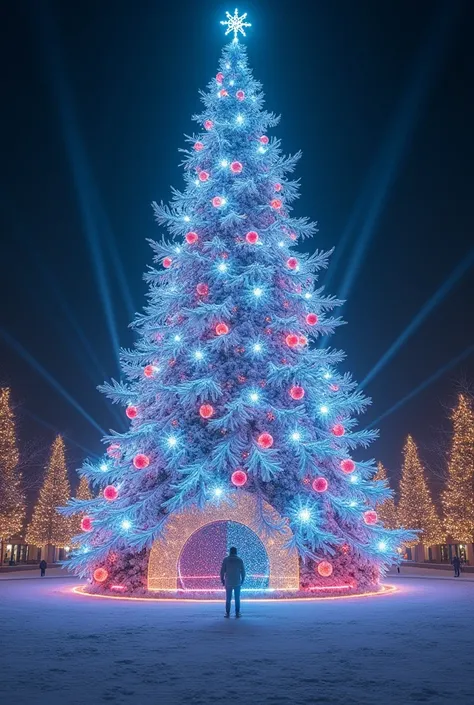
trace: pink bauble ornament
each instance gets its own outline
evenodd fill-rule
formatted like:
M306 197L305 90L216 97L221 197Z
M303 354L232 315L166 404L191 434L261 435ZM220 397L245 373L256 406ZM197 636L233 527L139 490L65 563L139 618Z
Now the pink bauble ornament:
M238 161L235 161L231 163L230 168L233 173L238 174L236 173L241 173L243 169L243 167L242 163Z
M209 174L209 173L203 170L201 172L200 170L198 177L201 182L204 182L208 180L210 175Z
M364 518L364 522L368 525L372 525L376 524L378 520L378 516L376 511L372 510L367 510L369 511L364 512L363 516Z
M270 205L273 209L277 209L275 210L281 209L282 205L282 201L280 199L276 199L276 198L271 200Z
M302 347L303 346L307 345L308 341L307 337L303 335L299 337L299 343Z
M196 141L193 148L194 148L195 151L201 151L204 149L204 145L202 142L198 141Z
M212 200L212 205L217 208L222 206L223 204L223 198L219 196L215 196Z
M116 459L120 457L121 453L121 449L119 444L114 443L108 446L106 451L109 457L116 458Z
M133 460L133 465L134 465L136 469L144 469L149 466L150 462L150 458L146 455L141 453L135 456Z
M305 389L300 386L298 386L294 385L296 386L291 387L289 391L289 393L292 399L297 400L302 400L305 395Z
M222 84L224 79L224 75L222 72L218 72L216 76L216 79L217 83Z
M109 485L104 488L103 493L104 498L108 501L113 501L117 499L118 495L118 491L116 487L112 485Z
M255 244L259 241L259 236L257 232L255 231L249 231L246 235L246 241L250 244Z
M172 264L173 260L169 257L165 257L162 262L164 268L170 268Z
M93 526L93 522L90 516L84 516L81 520L81 529L88 532L92 530Z
M231 476L231 482L237 487L241 487L245 485L247 481L247 475L243 470L239 469L235 471L234 471Z
M327 561L322 561L318 564L317 568L319 575L323 577L328 577L332 575L333 571L333 567L331 563Z
M153 377L153 376L155 372L155 366L151 364L150 364L146 366L145 367L143 371L145 377L149 378Z
M342 471L346 474L351 474L355 469L355 464L353 460L349 458L347 459L343 459L340 464L340 467Z
M130 419L132 419L136 418L138 414L138 410L136 406L132 405L131 405L127 407L125 412L127 417Z
M236 93L236 97L239 101L243 101L245 98L245 92L242 90L238 90Z
M297 335L293 334L288 334L285 339L286 344L291 348L293 348L297 346L299 342L299 338Z
M229 328L227 324L222 322L218 324L217 324L215 328L215 331L217 335L222 336L220 335L225 335L229 332Z
M209 288L207 284L205 283L198 283L196 287L196 290L199 295L203 296L207 296L209 292Z
M269 143L269 137L265 135L264 135L259 138L260 143L265 144L265 145Z
M318 321L318 317L317 314L313 313L308 313L305 320L308 325L312 326L316 325Z
M274 186L275 191L280 192L282 189L282 184L280 183L276 183Z
M101 583L106 581L108 577L108 571L104 568L98 568L94 570L93 577L96 582Z
M212 405L208 404L204 404L200 406L199 413L202 418L207 419L212 417L214 413L214 409Z
M318 477L313 480L312 486L315 491L321 493L327 491L328 487L328 481L323 477Z
M186 234L185 238L187 243L190 244L195 244L199 239L198 235L196 232L192 231Z
M204 128L208 131L209 131L213 128L214 124L212 120L208 119L204 122Z
M332 434L339 437L344 435L345 431L344 427L340 424L335 424L332 428Z
M298 267L298 262L297 258L293 257L290 257L287 261L287 267L292 270L296 270Z
M259 435L259 436L257 440L258 445L262 448L264 449L268 449L269 448L273 445L274 441L273 437L268 432L264 432Z
M226 89L221 89L219 92L219 96L222 97L227 97L228 95L228 93Z

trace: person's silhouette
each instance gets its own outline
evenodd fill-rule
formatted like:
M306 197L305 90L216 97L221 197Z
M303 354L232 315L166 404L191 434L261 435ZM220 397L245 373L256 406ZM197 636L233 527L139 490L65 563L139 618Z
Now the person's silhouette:
M240 618L240 591L245 578L245 569L244 564L241 558L237 556L237 549L231 546L228 556L223 561L220 575L222 583L225 587L226 591L226 610L225 617L229 618L231 609L232 593L234 591L236 617Z

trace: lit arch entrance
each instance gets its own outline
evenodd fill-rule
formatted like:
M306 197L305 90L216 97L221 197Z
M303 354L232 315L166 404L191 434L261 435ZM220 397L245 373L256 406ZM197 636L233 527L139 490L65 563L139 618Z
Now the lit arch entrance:
M282 532L276 532L269 538L260 529L256 521L257 511L257 501L255 495L240 491L231 494L232 505L224 503L217 505L211 503L205 508L192 507L178 514L171 515L167 523L163 536L153 544L150 554L148 570L148 589L154 591L175 591L180 588L179 577L179 563L181 554L185 545L192 535L209 525L219 522L234 522L244 526L254 532L265 548L268 559L268 590L299 590L299 560L296 552L289 552L285 545L292 536L292 532L285 521ZM283 520L273 507L264 502L264 510L274 523L279 523ZM204 538L207 532L202 532Z

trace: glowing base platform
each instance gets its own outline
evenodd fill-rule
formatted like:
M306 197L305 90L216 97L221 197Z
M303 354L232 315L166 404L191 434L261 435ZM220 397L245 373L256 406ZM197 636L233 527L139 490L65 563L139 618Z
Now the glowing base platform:
M379 590L360 593L346 591L351 586L329 586L297 591L242 591L242 602L297 602L364 598L385 596L397 592L398 588L394 585L382 584ZM76 586L72 590L75 594L94 598L129 601L168 602L214 602L222 603L224 596L224 590L207 591L203 592L196 590L151 591L141 596L129 596L121 594L104 594L87 592L87 586Z

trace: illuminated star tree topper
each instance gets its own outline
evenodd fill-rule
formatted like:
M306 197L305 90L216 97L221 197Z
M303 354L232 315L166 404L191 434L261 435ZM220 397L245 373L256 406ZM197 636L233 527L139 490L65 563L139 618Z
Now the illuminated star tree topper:
M247 13L245 13L241 16L238 15L238 9L236 8L233 16L228 12L226 12L227 20L225 21L221 21L221 24L227 26L226 35L232 32L234 33L234 41L237 42L238 40L238 33L240 32L244 36L246 36L245 27L250 27L252 23L245 22L246 16L247 18Z

